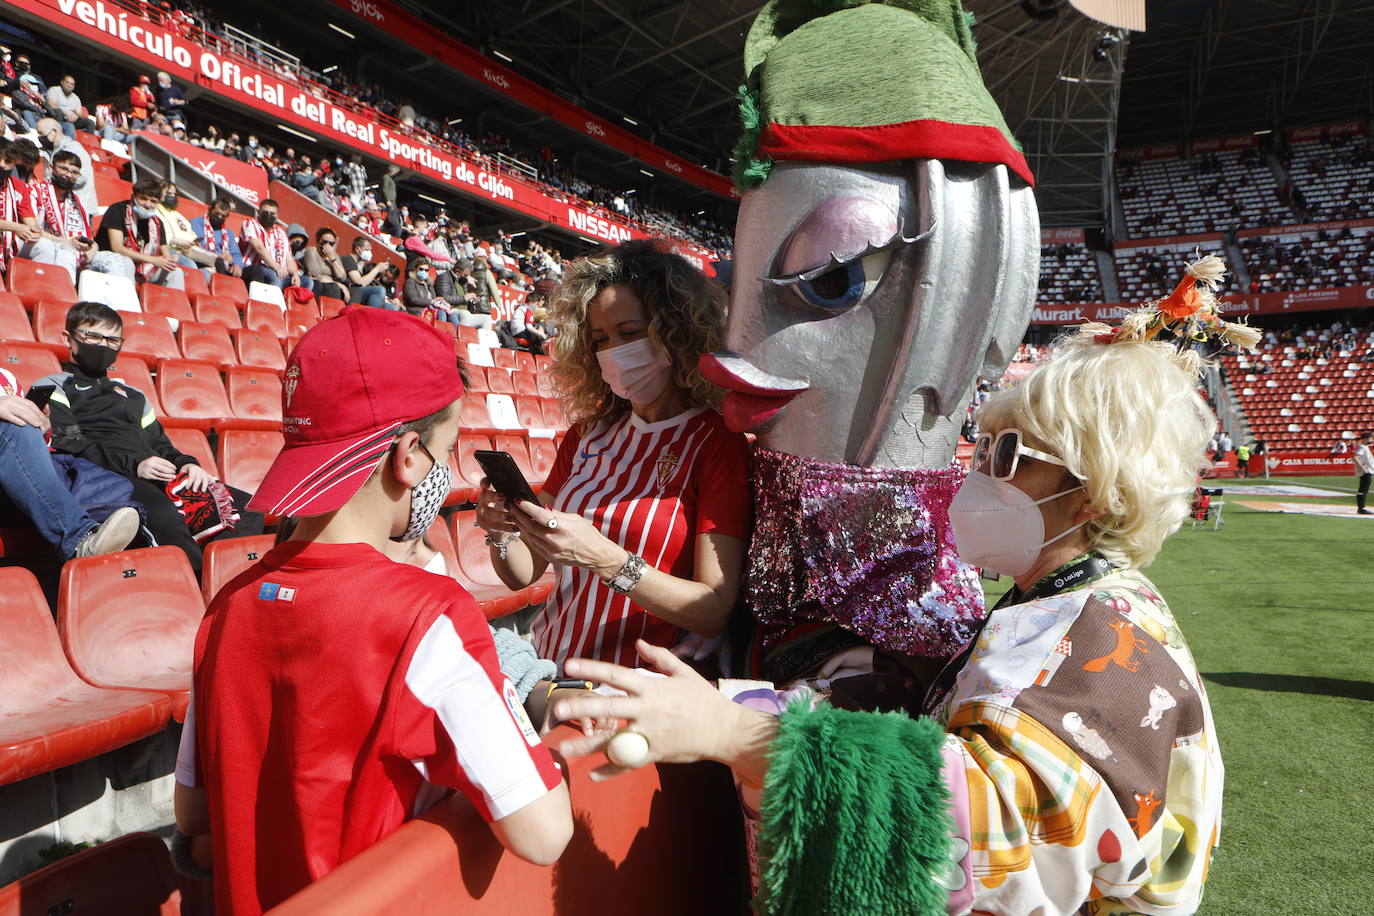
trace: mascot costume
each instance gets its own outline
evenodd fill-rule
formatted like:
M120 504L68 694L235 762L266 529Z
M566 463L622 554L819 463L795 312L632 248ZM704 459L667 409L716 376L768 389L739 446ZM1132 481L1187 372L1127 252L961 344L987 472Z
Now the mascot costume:
M726 350L702 358L703 374L729 391L722 411L732 429L756 433L753 476L756 520L743 594L753 629L745 669L776 684L823 676L840 706L916 710L926 683L969 638L984 614L978 574L956 558L946 510L965 473L953 459L965 408L978 377L999 378L1023 336L1038 287L1039 222L1027 163L981 79L968 17L957 0L857 3L840 0L774 0L762 9L748 34L740 109L744 130L736 152L735 179L743 194L736 232Z

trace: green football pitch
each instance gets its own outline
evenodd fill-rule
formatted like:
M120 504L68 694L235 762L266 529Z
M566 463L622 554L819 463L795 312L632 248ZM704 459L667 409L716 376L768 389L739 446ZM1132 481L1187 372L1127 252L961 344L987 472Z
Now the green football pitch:
M1309 516L1263 512L1240 505L1239 500L1262 501L1266 496L1226 495L1220 530L1185 527L1168 540L1159 558L1145 571L1171 606L1202 672L1218 730L1226 770L1223 827L1200 913L1209 916L1318 916L1374 912L1374 832L1368 812L1374 784L1374 519ZM1304 485L1331 489L1331 498L1304 499L1275 495L1270 501L1353 505L1353 478L1290 478L1217 482L1221 486ZM1006 587L988 583L990 602Z

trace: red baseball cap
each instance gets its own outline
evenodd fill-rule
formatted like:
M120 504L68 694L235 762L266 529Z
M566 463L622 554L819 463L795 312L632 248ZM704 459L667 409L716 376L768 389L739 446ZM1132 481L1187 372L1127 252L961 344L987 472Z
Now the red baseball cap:
M400 425L438 412L464 393L451 338L417 317L405 313L363 306L347 306L335 317L321 322L303 335L288 357L282 395L285 443L252 499L248 508L278 516L309 516L333 512L349 500L361 487L388 451Z

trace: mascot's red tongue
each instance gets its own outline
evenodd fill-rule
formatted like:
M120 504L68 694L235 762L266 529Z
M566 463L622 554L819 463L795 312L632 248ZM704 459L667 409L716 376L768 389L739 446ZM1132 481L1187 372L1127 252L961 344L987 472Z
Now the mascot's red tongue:
M779 387L750 381L740 375L739 368L754 369L743 358L733 354L708 353L701 356L698 368L708 381L727 389L728 393L722 406L722 415L728 428L735 432L746 432L764 423L810 386L805 383L779 379ZM753 374L763 375L755 369Z

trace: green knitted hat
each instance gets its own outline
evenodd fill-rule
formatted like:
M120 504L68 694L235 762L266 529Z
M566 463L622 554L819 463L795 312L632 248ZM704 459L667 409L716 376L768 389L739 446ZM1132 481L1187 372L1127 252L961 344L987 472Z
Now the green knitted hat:
M744 190L766 181L773 160L858 163L927 158L1003 164L1032 185L1034 178L996 103L982 82L968 15L957 0L770 0L754 21L745 44L745 80L738 95L743 132L735 151L734 182Z

